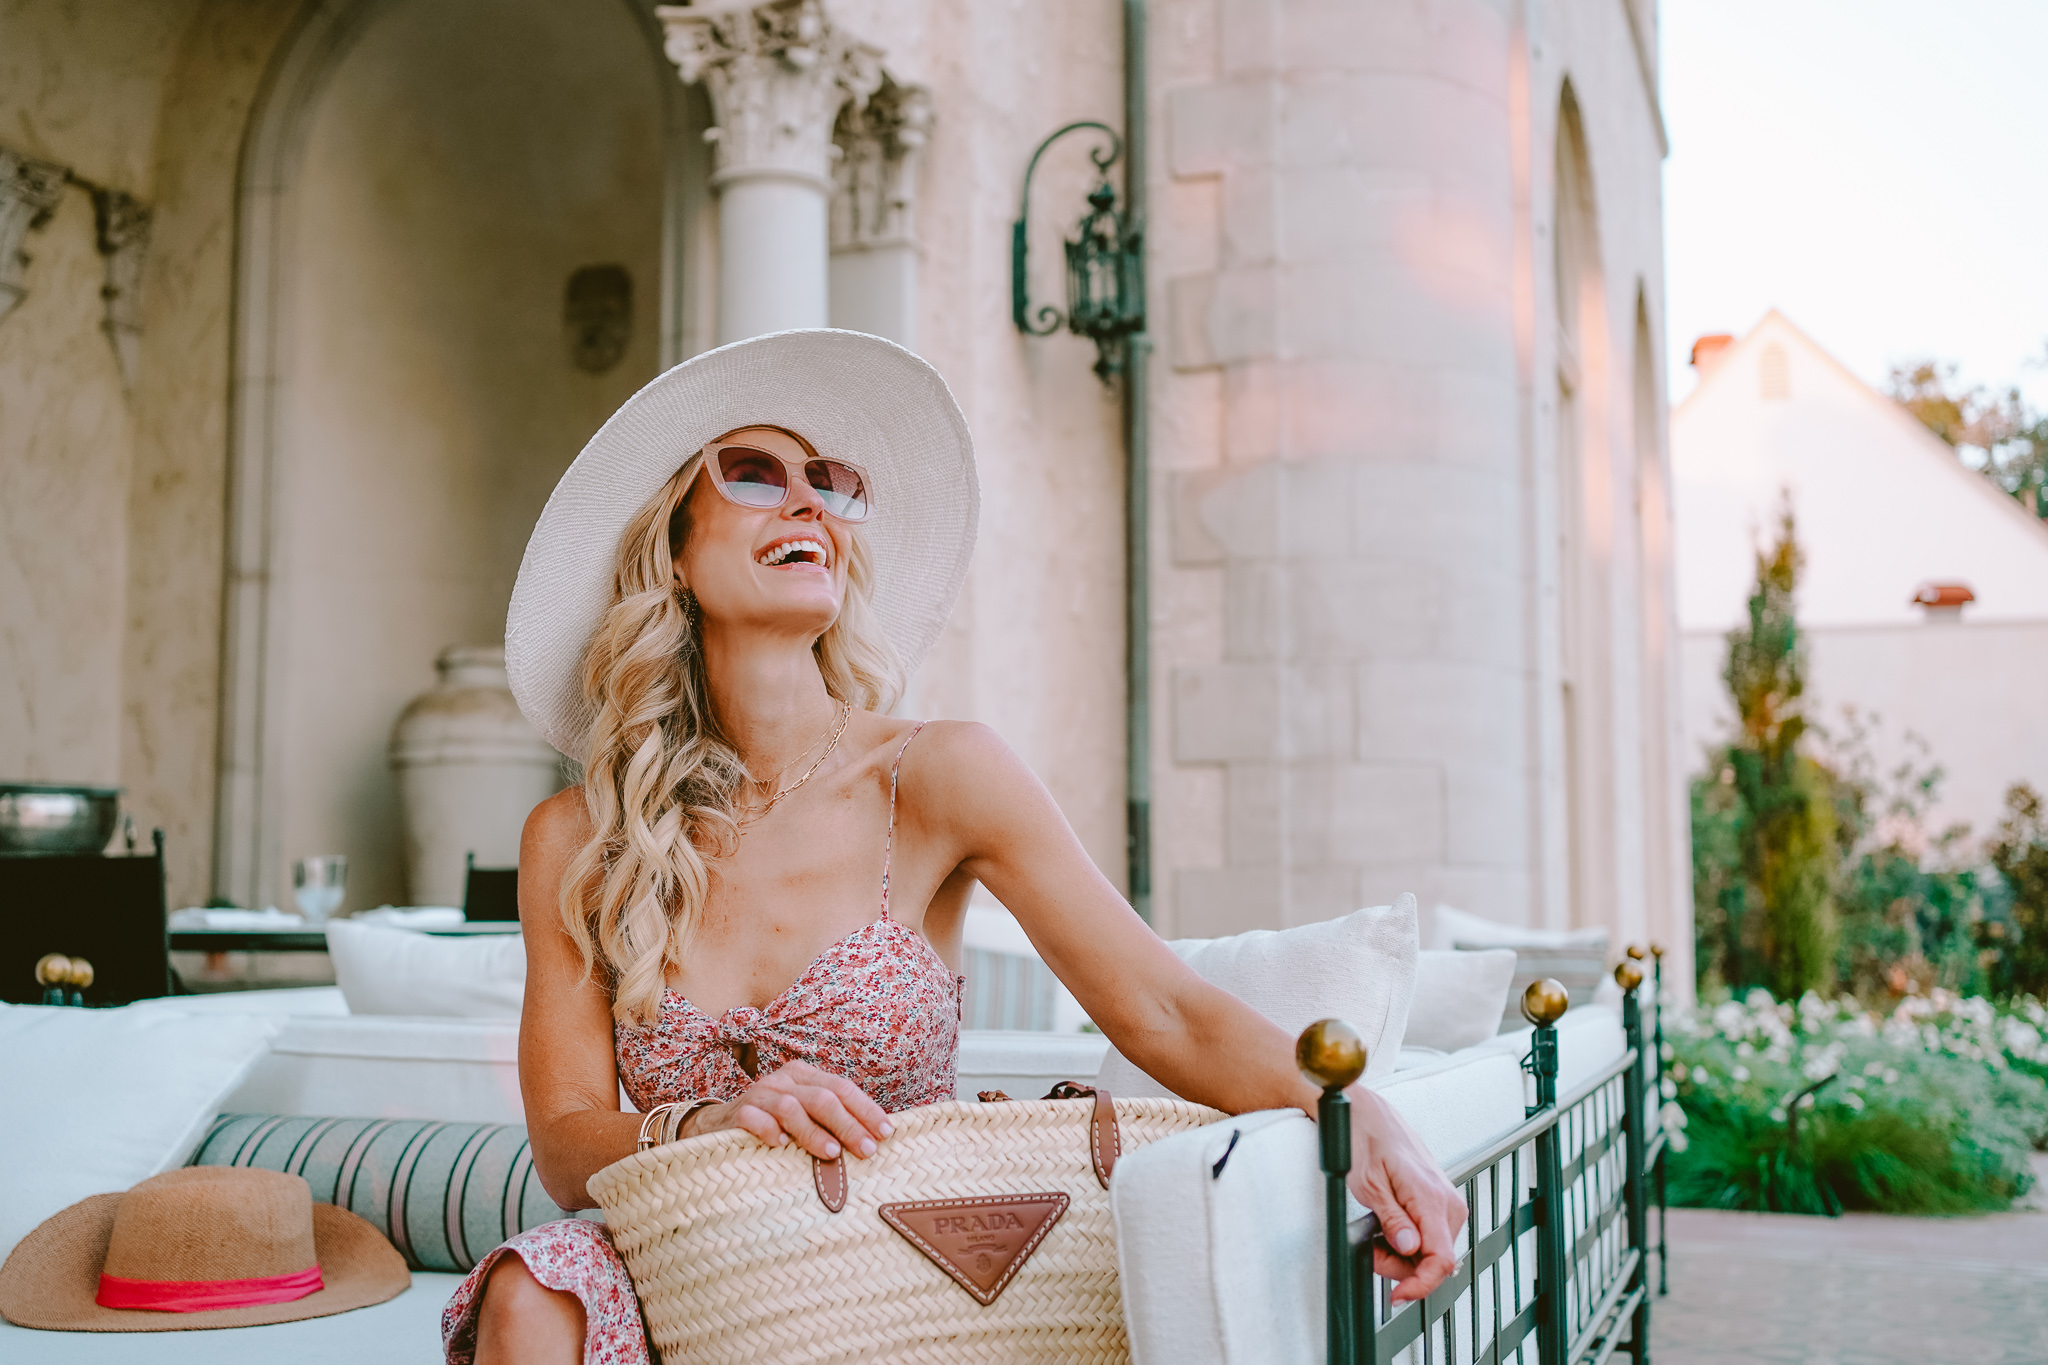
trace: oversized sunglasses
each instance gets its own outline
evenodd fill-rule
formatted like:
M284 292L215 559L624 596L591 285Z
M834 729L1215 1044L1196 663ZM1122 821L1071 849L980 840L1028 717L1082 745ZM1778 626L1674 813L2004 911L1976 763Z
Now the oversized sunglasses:
M814 457L797 462L756 447L734 444L714 444L705 448L705 462L715 489L734 505L757 510L780 508L789 499L793 470L816 493L826 513L846 522L864 522L871 514L869 480L861 468L834 458Z

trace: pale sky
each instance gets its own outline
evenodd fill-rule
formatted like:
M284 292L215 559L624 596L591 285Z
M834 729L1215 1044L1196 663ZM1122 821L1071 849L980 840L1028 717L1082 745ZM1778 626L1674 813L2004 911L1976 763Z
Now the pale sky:
M1865 380L1881 387L1891 364L1925 355L1958 361L1965 381L1999 386L2019 382L2036 408L2048 408L2048 192L2048 0L1661 0L1663 101L1671 151L1665 166L1669 371L1673 404L1691 392L1690 345L1702 332L1744 333L1773 305Z

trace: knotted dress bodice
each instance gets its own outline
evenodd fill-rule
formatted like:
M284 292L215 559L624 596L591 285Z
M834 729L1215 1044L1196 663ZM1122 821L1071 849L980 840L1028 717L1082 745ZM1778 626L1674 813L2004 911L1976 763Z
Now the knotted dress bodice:
M888 1112L954 1099L963 980L954 974L920 933L890 918L888 901L898 772L903 751L923 726L907 735L891 767L889 824L879 917L825 948L794 983L763 1007L736 1006L714 1019L674 990L665 990L658 1019L651 1025L615 1024L615 1057L624 1090L640 1112L667 1101L735 1098L755 1080L739 1062L743 1050L751 1047L756 1076L765 1076L798 1059L852 1080Z

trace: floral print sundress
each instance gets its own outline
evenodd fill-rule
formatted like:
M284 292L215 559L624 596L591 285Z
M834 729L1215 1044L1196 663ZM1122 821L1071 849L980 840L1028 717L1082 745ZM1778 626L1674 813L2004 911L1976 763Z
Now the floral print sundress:
M796 981L764 1007L738 1006L713 1019L673 990L665 992L659 1018L653 1026L615 1025L615 1056L623 1088L639 1112L661 1103L702 1098L728 1100L743 1092L754 1080L739 1064L739 1051L751 1044L761 1076L799 1059L851 1079L888 1112L954 1099L963 979L952 973L921 934L890 918L887 906L900 758L923 724L910 730L892 763L880 917L824 949ZM481 1286L502 1255L515 1253L543 1286L576 1294L586 1314L585 1365L651 1365L652 1355L628 1271L601 1223L567 1218L526 1230L494 1249L475 1266L443 1310L442 1331L448 1365L473 1365Z

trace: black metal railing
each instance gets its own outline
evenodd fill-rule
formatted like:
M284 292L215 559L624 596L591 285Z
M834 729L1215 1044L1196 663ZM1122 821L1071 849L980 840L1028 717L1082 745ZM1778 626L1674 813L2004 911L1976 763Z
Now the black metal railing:
M1328 1184L1329 1358L1331 1365L1598 1365L1620 1350L1642 1365L1649 1361L1649 1255L1659 1255L1659 1286L1664 1282L1662 1209L1665 1135L1659 1124L1663 1082L1661 1000L1652 1038L1645 1038L1639 968L1626 961L1618 969L1626 1047L1620 1056L1559 1098L1557 1021L1569 1001L1556 982L1537 983L1525 998L1524 1011L1536 1025L1524 1069L1532 1075L1534 1098L1523 1123L1453 1164L1448 1174L1469 1206L1456 1271L1420 1302L1392 1303L1391 1284L1372 1271L1372 1246L1380 1231L1374 1215L1348 1220L1343 1186L1349 1165L1349 1112L1340 1086L1326 1087L1322 1109L1322 1164ZM1653 1197L1659 1212L1656 1245L1650 1244L1648 1216Z

